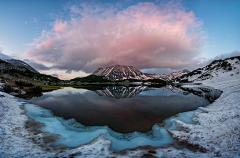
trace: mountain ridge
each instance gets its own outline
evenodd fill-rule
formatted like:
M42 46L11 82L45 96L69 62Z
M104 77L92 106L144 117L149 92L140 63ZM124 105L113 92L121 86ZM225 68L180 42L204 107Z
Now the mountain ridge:
M154 79L161 79L167 81L169 81L185 74L189 73L190 71L185 69L181 71L177 72L174 72L168 75L162 74L152 74L144 73L139 70L133 66L118 65L115 65L104 68L99 68L94 72L91 74L93 75L106 77L104 78L114 81L118 80L133 79L143 80Z
M114 65L104 68L100 68L96 70L96 71L91 74L94 75L99 76L103 76L107 79L114 81L118 80L133 79L144 80L151 79L151 78L147 76L142 72L133 66L118 65Z
M59 78L51 76L52 75L47 75L34 72L23 66L18 66L17 64L13 64L7 61L5 60L7 59L0 59L0 77L5 81L9 82L9 81L14 83L16 81L21 81L29 83L33 83L38 85L41 84L55 84L61 81ZM22 64L20 61L20 65ZM27 63L26 66L28 66Z
M230 76L236 77L240 77L239 73L240 69L240 56L234 56L234 57L223 59L215 60L213 61L209 64L201 68L199 68L187 74L185 74L179 77L174 80L176 82L189 82L198 81L209 80L213 80L216 78L224 80Z
M28 64L25 62L21 60L13 59L5 59L3 60L14 65L24 67L31 71L35 73L38 73L39 75L39 72L33 68Z
M151 74L145 73L146 75L155 79L162 79L166 81L169 81L181 76L190 72L189 70L185 69L184 70L177 72L173 72L167 75L165 74Z

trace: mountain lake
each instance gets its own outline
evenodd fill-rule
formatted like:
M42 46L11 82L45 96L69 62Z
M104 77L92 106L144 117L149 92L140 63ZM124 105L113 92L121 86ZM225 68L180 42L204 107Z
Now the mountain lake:
M189 124L195 123L191 119L196 111L201 111L197 107L204 107L210 104L221 95L221 91L205 87L191 88L179 88L168 85L164 87L132 86L107 86L99 88L94 87L82 88L77 88L67 87L49 92L25 96L25 99L19 99L26 102L24 106L27 115L37 122L46 124L42 127L40 131L52 133L58 135L58 139L49 143L50 147L76 147L90 142L100 136L104 136L106 140L111 140L111 148L118 151L129 148L134 148L140 146L148 145L156 147L169 145L173 141L170 135L168 134L167 129L176 129L175 120L179 120Z

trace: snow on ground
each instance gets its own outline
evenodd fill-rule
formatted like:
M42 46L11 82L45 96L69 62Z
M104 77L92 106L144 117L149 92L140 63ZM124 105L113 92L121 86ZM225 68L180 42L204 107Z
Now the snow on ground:
M50 148L41 147L43 136L41 133L36 135L32 132L26 129L26 122L28 121L28 117L24 113L24 111L21 107L23 103L16 99L12 96L2 92L0 92L0 157L82 157L151 157L215 157L219 156L224 157L240 157L240 128L239 124L240 120L240 79L237 74L230 77L228 76L232 75L226 72L224 75L219 74L218 77L214 77L210 79L202 81L194 81L200 83L204 86L212 87L223 91L223 94L213 103L205 108L201 108L204 112L202 113L198 112L193 119L198 124L186 124L180 121L176 121L179 130L169 130L169 132L173 138L181 142L197 147L201 151L193 151L185 148L183 149L176 149L172 147L165 148L147 147L140 147L136 149L128 150L121 152L115 152L110 149L110 140L105 140L103 135L101 136L90 143L76 148L62 149L54 150Z
M17 100L12 96L2 92L0 92L0 146L0 157L27 157L27 156L31 157L33 152L36 156L39 155L46 156L49 154L46 154L39 149L41 148L31 142L29 138L33 136L25 129L25 123L28 119L26 115L23 115L23 110L19 107L23 104Z
M196 146L207 152L212 152L216 154L216 156L227 157L235 157L240 156L240 125L239 127L240 119L240 77L237 73L231 76L232 72L227 72L223 73L219 73L218 77L215 77L208 80L200 81L195 81L195 83L202 83L202 86L212 87L219 90L223 91L222 95L215 102L208 106L199 108L205 112L203 113L197 113L193 119L195 121L199 123L195 125L186 124L180 121L176 122L178 126L178 131L174 130L169 130L173 138L179 141ZM196 85L186 85L182 87L193 87Z

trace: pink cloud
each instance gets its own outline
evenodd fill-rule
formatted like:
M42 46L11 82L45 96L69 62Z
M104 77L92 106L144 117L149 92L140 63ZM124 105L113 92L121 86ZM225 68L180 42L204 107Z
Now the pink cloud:
M57 31L63 32L67 31L67 23L65 20L64 22L60 21L56 21L54 27L54 31L58 32Z
M42 32L48 36L48 38L39 37L38 39L44 39L34 48L28 49L25 54L37 60L52 64L54 68L65 70L69 72L82 70L86 72L92 72L98 68L116 64L131 65L140 68L177 68L186 67L200 61L197 57L203 44L202 37L203 39L202 22L197 19L192 11L186 12L182 6L178 3L170 2L163 6L152 3L141 3L131 6L124 10L112 14L117 8L105 9L99 6L92 10L90 5L84 5L88 7L87 11L76 6L71 6L70 11L78 15L80 18L73 18L68 21L59 20L55 22L53 28L46 33L46 31ZM96 13L101 12L100 15Z

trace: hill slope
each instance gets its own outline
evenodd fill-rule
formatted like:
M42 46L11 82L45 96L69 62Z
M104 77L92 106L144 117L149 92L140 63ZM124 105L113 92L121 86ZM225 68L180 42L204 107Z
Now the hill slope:
M179 80L185 80L192 81L202 85L190 84L182 84L184 88L192 89L204 87L211 87L223 91L220 97L207 107L201 107L202 112L198 113L198 111L192 119L198 124L186 124L180 121L175 122L178 130L167 130L175 140L189 144L198 147L199 149L207 151L209 153L215 153L217 157L235 157L239 156L240 151L239 144L239 140L240 132L239 127L240 117L240 108L239 104L240 98L240 73L239 75L240 67L240 56L236 56L222 60L215 60L210 64L204 67L198 69L187 75L182 76ZM216 157L214 156L208 156L211 157Z
M14 65L24 67L35 73L40 73L37 71L28 64L23 61L14 59L6 59L4 60Z
M240 76L239 72L240 70L240 56L236 56L236 57L227 58L223 60L214 60L213 62L206 66L201 68L199 68L187 74L183 75L175 80L177 82L187 82L198 81L209 80L213 80L217 79L218 81L221 80L225 80L229 78L229 77L234 78L239 78Z
M27 68L20 66L19 66L12 64L5 60L1 60L0 58L0 77L4 78L6 80L16 81L20 81L36 83L41 83L45 82L50 83L57 83L61 81L61 80L56 77L50 76L52 75L47 75L38 73L31 71Z

